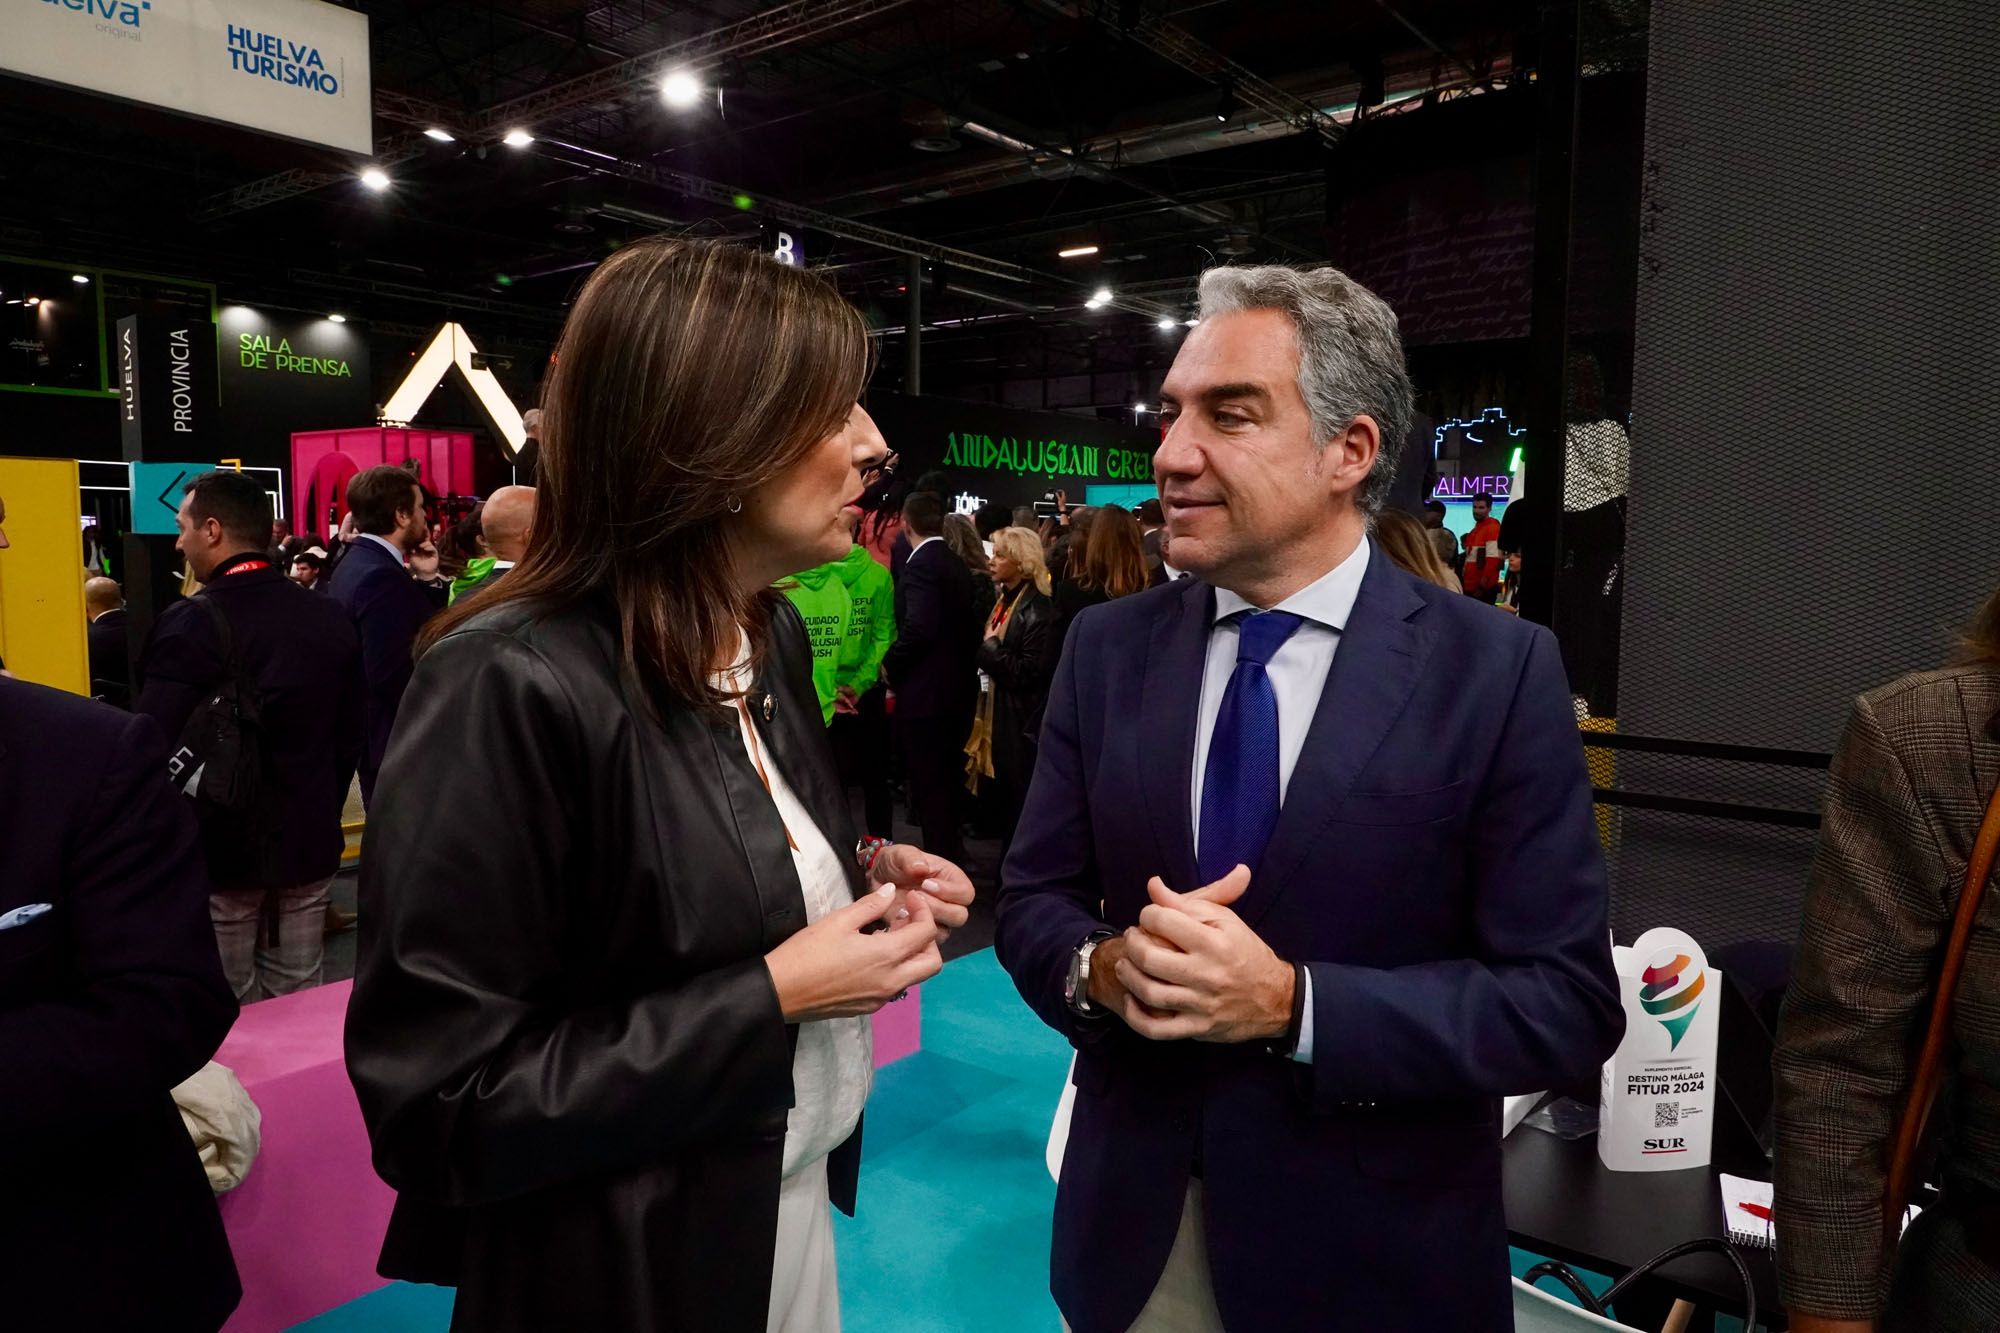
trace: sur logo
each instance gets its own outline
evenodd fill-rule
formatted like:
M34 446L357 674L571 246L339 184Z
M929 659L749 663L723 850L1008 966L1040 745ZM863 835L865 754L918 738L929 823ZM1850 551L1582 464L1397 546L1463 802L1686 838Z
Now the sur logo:
M1676 1048L1694 1019L1705 984L1705 970L1686 953L1670 947L1654 955L1641 977L1640 1003L1645 1012L1657 1019L1670 1035L1670 1050Z

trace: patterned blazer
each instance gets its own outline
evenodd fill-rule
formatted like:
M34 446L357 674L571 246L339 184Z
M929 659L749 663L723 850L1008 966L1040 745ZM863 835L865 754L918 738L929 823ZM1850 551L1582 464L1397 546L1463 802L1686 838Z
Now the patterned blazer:
M1891 1143L1926 1022L1967 863L1986 803L2000 777L2000 745L1989 725L2000 710L2000 668L1963 667L1905 677L1859 698L1832 768L1791 991L1785 1003L1774 1062L1777 1090L1776 1200L1780 1281L1788 1309L1831 1318L1873 1318L1890 1292L1886 1257L1880 1252L1881 1204ZM1947 1078L1931 1123L1942 1128L1946 1191L2000 1190L2000 893L1988 890L1957 994ZM1952 1327L2000 1327L1979 1321L2000 1296L1960 1277L1949 1296ZM1914 1229L1904 1244L1904 1268L1933 1269L1940 1283L1947 1256L1936 1252L1935 1235L1949 1220L1929 1219L1924 1246ZM1891 1314L1923 1280L1899 1272Z

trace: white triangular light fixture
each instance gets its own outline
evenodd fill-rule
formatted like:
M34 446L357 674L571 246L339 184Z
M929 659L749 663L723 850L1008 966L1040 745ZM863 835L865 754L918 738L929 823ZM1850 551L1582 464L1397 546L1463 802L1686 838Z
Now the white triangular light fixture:
M461 372L479 405L506 446L510 457L517 455L527 440L521 413L490 370L473 367L471 357L478 351L466 331L456 321L443 324L382 408L383 421L409 423L454 366Z

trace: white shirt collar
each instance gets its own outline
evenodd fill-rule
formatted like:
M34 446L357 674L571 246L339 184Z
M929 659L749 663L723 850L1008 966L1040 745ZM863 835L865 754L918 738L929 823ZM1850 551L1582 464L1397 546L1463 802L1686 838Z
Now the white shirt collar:
M1371 543L1365 536L1350 556L1324 575L1270 609L1292 613L1336 631L1343 630L1350 615L1369 563ZM1255 607L1235 592L1218 587L1216 591L1215 621Z
M407 560L404 551L394 543L379 534L365 533L358 533L356 539L372 541L379 545L392 554L399 564L406 564Z
M934 535L922 539L914 543L911 549L911 554L913 557L915 553L931 543L942 541L941 535Z
M493 571L496 572L515 568L516 562L496 558L493 567Z

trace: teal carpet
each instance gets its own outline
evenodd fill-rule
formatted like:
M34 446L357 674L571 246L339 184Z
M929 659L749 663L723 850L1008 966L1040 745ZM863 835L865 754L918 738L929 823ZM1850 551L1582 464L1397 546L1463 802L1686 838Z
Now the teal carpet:
M867 1114L858 1217L835 1216L844 1333L1054 1333L1061 1325L1046 1288L1053 1186L1044 1163L1047 1134L1069 1058L1068 1046L1026 1008L989 949L953 962L923 989L923 1050L878 1072ZM296 1326L297 1333L443 1333L450 1324L451 1291L398 1283ZM1512 1254L1517 1275L1538 1260L1518 1249ZM1609 1281L1586 1275L1595 1290Z

